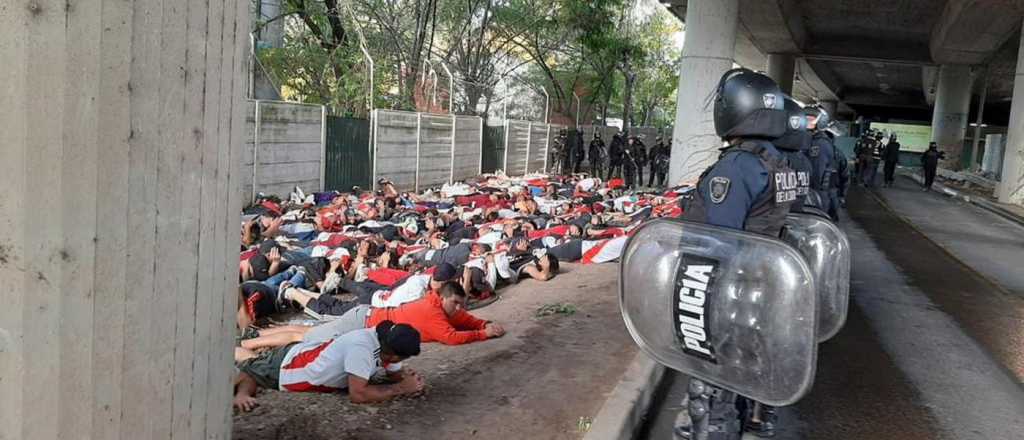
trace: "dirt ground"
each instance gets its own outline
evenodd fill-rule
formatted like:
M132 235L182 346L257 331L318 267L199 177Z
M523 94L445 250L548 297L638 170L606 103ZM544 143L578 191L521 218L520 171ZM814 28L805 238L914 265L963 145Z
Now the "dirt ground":
M579 439L637 352L619 316L617 293L617 264L583 265L562 264L561 275L546 283L529 280L503 290L501 300L471 313L502 324L508 332L504 337L460 346L426 345L423 353L405 364L426 376L428 393L420 397L374 405L350 405L346 395L268 391L258 395L260 407L248 414L235 414L233 434L234 440L307 439ZM570 305L575 312L538 316L538 309L555 302Z

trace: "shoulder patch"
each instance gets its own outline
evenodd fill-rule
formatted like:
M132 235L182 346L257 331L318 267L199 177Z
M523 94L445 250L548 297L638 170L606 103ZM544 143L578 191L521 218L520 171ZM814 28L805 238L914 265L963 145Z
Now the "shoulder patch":
M725 199L729 191L731 183L729 178L721 176L714 176L709 183L709 188L710 198L713 203L718 204L722 203Z
M800 129L801 127L801 117L799 116L791 116L789 119L789 124L790 130L795 131Z
M813 157L818 157L820 153L820 147L817 145L812 145L810 148L809 152L810 157L815 158Z

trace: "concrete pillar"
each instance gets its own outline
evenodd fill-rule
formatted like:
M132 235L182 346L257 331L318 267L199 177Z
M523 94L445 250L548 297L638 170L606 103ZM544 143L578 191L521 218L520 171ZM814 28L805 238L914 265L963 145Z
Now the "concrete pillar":
M792 95L795 66L795 57L790 54L769 54L767 57L767 73L780 87L785 94Z
M686 181L695 182L702 171L716 160L722 142L715 133L713 121L713 105L706 105L706 99L714 90L722 74L732 68L735 46L738 17L738 0L692 0L687 3L686 20L686 37L679 71L680 75L677 99L676 117L674 124L669 182L673 185Z
M0 193L0 277L4 282L0 312L0 439L228 439L231 420L232 351L237 298L237 277L241 173L249 27L248 0L154 1L97 0L86 2L38 0L13 4L0 14L0 102L5 104L0 116L4 137L0 151L0 171L5 187Z
M982 172L1000 174L1002 167L1005 147L1002 134L990 134L986 136L985 147L985 151L981 160L981 168Z
M1003 154L1003 162L1000 182L996 190L996 195L1001 203L1024 204L1024 35L1022 35L1017 59L1008 131Z
M972 148L967 170L981 169L981 160L980 147L981 135L984 123L984 112L987 96L989 81L989 72L987 66L983 75L982 85L979 95L977 116L972 137Z
M932 141L936 142L939 150L945 152L945 160L940 163L941 167L957 171L961 166L961 157L967 124L973 79L970 65L943 65L940 69L937 93L933 114L932 127Z

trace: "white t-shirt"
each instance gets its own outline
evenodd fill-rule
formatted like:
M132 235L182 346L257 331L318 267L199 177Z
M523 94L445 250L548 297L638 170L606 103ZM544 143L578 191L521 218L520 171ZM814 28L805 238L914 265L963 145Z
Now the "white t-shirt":
M381 290L374 293L371 299L371 306L376 308L397 307L402 304L414 301L421 299L428 290L431 276L426 274L412 275L404 281L401 285L390 290Z
M339 337L323 342L302 342L293 346L286 355L280 367L279 385L280 390L297 392L332 392L348 388L348 374L367 380L382 371L395 372L402 369L401 363L383 365L380 356L380 348L375 328L368 328L351 331Z

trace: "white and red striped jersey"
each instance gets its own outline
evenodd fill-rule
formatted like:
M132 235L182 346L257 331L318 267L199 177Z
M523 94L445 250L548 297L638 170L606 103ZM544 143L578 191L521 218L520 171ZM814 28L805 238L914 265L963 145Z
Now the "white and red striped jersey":
M304 342L294 345L289 351L281 364L279 382L281 390L296 392L336 392L347 388L349 374L368 380L376 374L386 371L394 372L401 369L401 364L392 364L384 365L380 357L380 347L375 328L355 330L325 342Z

